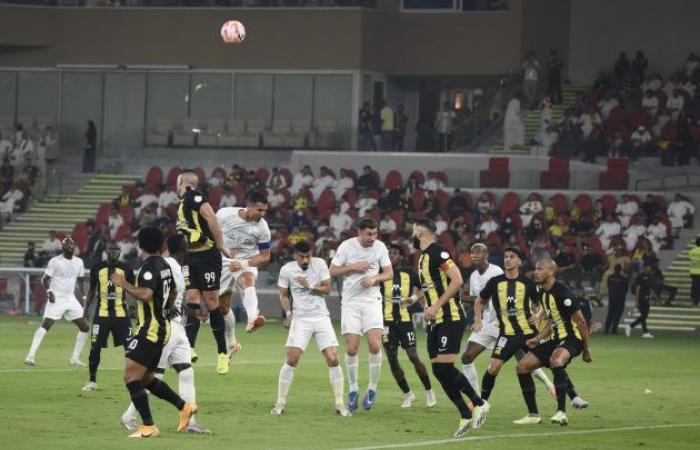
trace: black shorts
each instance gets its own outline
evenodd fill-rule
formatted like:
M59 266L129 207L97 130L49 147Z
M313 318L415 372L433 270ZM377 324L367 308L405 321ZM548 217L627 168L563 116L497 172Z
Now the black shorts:
M444 322L440 324L428 325L427 346L430 360L442 354L458 354L460 351L461 340L465 330L465 323L462 321L457 321L453 322Z
M164 346L164 344L153 343L142 336L136 335L129 339L125 356L130 359L142 365L152 372L156 370L158 366Z
M400 344L403 349L411 348L416 346L416 338L415 329L412 322L385 322L384 327L383 340L383 344L396 349Z
M507 336L503 335L499 336L497 343L492 352L491 357L505 362L511 359L520 348L526 353L530 350L526 345L527 340L536 336L535 334L528 334L530 335L516 336Z
M114 346L122 346L126 344L131 334L131 321L126 317L109 318L111 317L94 317L91 333L91 344L103 348L108 347L108 340L110 333L112 334Z
M222 269L222 257L220 253L215 247L204 251L188 253L185 258L185 263L182 268L186 286L186 289L196 289L202 291L218 291L220 288L220 280Z
M583 346L582 341L576 338L570 338L572 337L561 340L549 340L542 343L529 351L536 356L545 367L550 367L550 359L554 351L559 347L566 348L570 354L572 359L579 355L583 350Z

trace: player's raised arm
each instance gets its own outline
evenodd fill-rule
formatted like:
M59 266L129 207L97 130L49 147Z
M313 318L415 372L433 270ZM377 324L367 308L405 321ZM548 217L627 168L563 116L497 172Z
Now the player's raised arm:
M228 258L232 258L230 252L224 245L223 235L219 221L211 206L207 201L200 208L199 212L206 221L214 239L216 247L222 254Z

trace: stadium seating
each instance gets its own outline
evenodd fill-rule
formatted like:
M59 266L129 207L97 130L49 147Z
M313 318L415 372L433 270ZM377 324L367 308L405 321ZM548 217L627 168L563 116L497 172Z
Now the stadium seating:
M482 171L480 173L480 186L486 188L508 188L510 179L509 164L509 159L506 157L491 157L489 160L489 166L488 170Z
M569 169L569 158L554 157L549 159L547 170L540 173L540 189L568 189L570 176Z
M607 170L603 172L599 175L599 186L601 190L624 190L628 188L629 176L628 170L629 164L629 160L626 158L609 158L607 165Z

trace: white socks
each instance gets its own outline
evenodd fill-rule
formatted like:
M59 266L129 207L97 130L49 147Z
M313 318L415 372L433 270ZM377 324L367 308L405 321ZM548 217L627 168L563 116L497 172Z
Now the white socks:
M369 353L369 380L368 389L376 392L379 379L382 360L382 355L381 351L376 354Z
M27 358L34 359L37 351L43 339L47 332L47 330L40 326L36 331L34 335L33 339Z
M478 374L475 366L472 362L471 364L462 364L462 371L465 376L471 385L478 394L480 392L479 385Z
M339 365L335 367L329 367L329 375L330 381L334 395L335 400L335 404L344 404L344 379L342 370Z
M188 403L196 403L194 380L194 372L192 367L186 368L188 369L183 370L178 373L179 385L179 389L178 389L180 397ZM190 424L195 423L195 416L193 415L190 419Z
M226 332L227 346L230 348L233 344L237 342L235 335L235 318L234 314L229 307L228 313L224 316L225 328Z
M279 374L278 391L278 403L287 405L286 404L287 395L293 381L294 373L294 367L290 366L285 362L281 369Z
M359 392L358 377L358 359L357 355L353 356L346 354L345 361L348 379L350 392Z
M545 373L540 367L532 372L532 375L543 383L547 389L547 390L551 390L554 386Z
M243 290L243 299L242 301L247 314L248 323L250 323L256 319L259 314L258 303L258 299L255 287L248 287Z
M71 360L78 360L82 351L84 347L88 336L88 332L79 331L78 336L77 334L74 350L72 355Z

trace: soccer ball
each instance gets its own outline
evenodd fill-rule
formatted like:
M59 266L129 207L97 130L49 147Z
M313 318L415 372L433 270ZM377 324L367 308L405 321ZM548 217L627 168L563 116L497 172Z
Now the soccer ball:
M244 25L240 22L235 20L230 20L223 25L221 29L221 34L223 41L227 44L232 45L236 45L241 43L245 39L246 33Z

